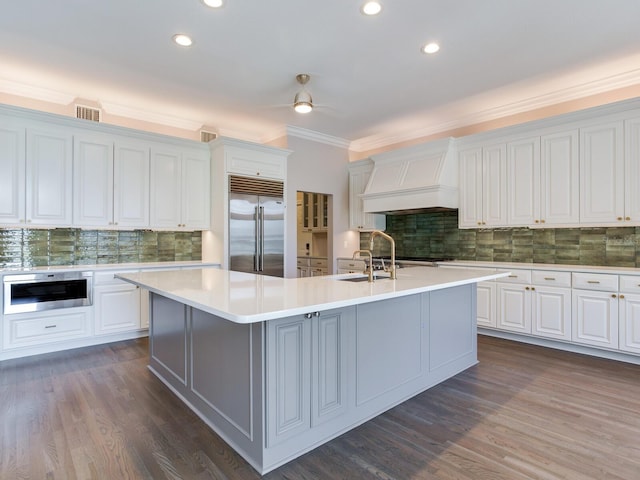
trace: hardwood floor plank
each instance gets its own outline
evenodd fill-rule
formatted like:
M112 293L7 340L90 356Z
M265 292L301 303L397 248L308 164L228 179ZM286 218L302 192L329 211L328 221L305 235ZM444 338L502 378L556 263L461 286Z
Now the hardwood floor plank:
M640 477L640 366L631 365L487 337L479 337L479 364L297 459L264 476L268 480L380 479L397 480L431 479L442 480L582 480L587 479L636 480ZM250 466L147 370L147 339L129 341L21 359L0 362L0 479L43 479L189 479L252 480L261 478Z

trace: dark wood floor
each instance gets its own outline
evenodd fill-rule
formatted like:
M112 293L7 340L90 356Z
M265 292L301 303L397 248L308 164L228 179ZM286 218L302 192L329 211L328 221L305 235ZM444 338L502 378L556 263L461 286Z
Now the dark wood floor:
M269 479L455 479L463 480L574 479L640 479L640 367L480 336L479 345L480 364L265 476ZM146 370L147 342L143 339L0 363L0 479L254 479L260 477Z

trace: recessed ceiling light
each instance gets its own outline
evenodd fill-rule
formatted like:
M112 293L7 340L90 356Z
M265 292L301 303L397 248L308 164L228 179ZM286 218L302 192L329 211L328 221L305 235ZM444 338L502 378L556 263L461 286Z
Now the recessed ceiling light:
M223 0L202 0L202 3L207 6L213 8L219 8L223 6Z
M370 16L379 14L382 10L382 6L380 2L376 1L368 1L363 4L361 8L361 12L366 15L370 15Z
M433 42L431 42L426 44L421 48L422 52L427 54L431 54L435 53L439 51L440 47L437 43Z
M187 47L191 46L193 43L192 39L187 35L183 34L177 34L172 37L174 42L178 45L180 46Z

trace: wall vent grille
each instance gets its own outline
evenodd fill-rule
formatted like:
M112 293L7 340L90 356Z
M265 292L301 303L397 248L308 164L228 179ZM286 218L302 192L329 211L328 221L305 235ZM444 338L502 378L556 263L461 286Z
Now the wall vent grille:
M218 137L217 133L209 131L204 130L200 130L200 141L206 143L216 139Z
M230 176L229 183L229 191L232 193L249 194L282 198L283 196L284 187L283 182L250 177Z
M102 110L82 105L76 105L76 118L81 119L97 122L101 122L101 111Z

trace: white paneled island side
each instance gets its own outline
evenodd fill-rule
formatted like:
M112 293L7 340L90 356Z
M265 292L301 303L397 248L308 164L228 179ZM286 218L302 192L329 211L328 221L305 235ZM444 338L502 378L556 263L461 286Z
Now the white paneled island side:
M476 283L509 275L490 271L413 267L399 270L397 279L379 278L373 283L344 280L355 275L287 279L209 268L128 274L118 276L150 291L150 370L161 380L262 475L477 363L476 330Z

